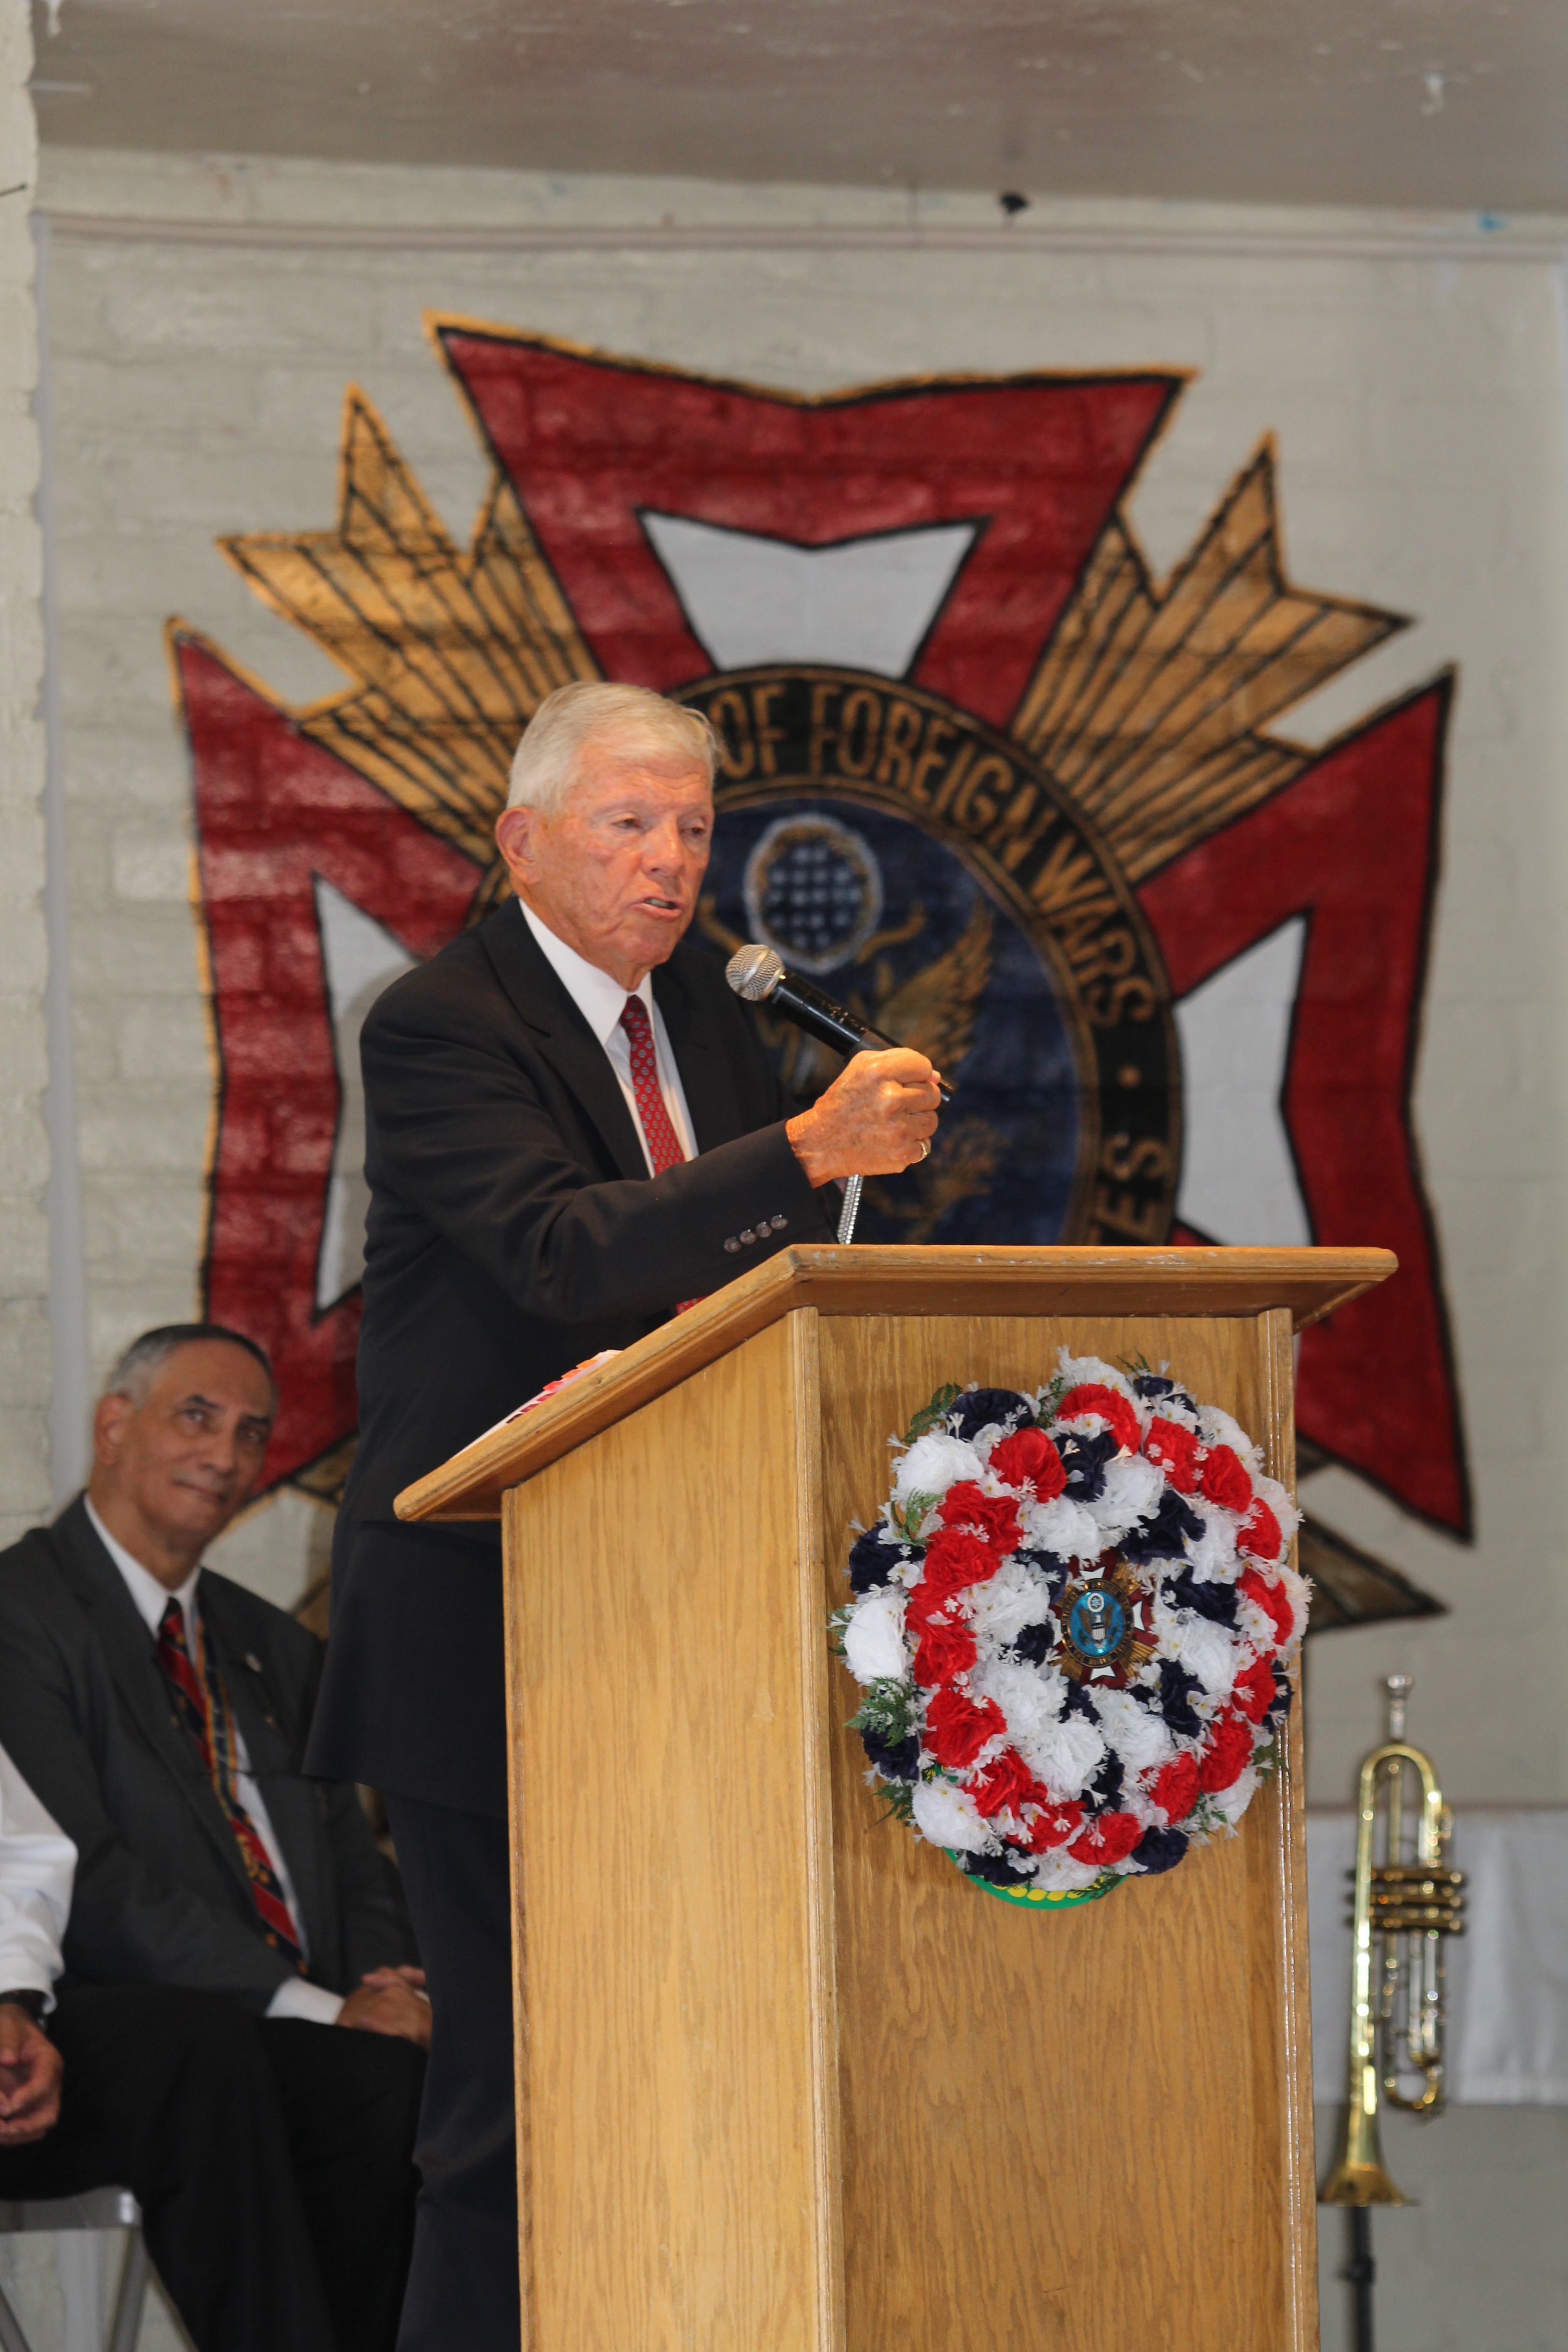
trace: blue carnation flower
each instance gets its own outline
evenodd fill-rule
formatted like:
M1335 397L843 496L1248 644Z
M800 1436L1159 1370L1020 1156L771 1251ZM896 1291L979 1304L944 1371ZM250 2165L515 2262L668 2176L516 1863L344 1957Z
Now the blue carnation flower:
M1188 1837L1178 1828L1152 1826L1147 1830L1138 1845L1132 1851L1131 1859L1152 1875L1173 1869L1183 1859L1189 1843Z
M976 1389L963 1395L946 1416L952 1433L967 1443L982 1429L993 1424L1001 1424L1012 1431L1034 1421L1034 1412L1028 1399L1017 1392L1001 1389Z

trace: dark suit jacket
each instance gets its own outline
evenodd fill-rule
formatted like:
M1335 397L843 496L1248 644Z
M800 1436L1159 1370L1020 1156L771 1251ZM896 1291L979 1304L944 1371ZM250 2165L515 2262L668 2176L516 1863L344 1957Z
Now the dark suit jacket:
M192 1739L175 1715L153 1638L79 1498L50 1528L35 1530L0 1555L0 1738L20 1771L78 1848L77 1874L63 1952L69 1975L105 1984L159 1982L226 1993L261 2013L291 1968L262 1937L239 1851ZM310 1980L345 1994L374 1966L413 1962L417 1956L396 1875L375 1846L354 1788L305 1780L300 1769L321 1674L321 1643L281 1610L222 1576L204 1570L198 1588L204 1619L292 1886L309 1943Z
M429 1801L505 1813L501 1625L498 1537L396 1525L395 1496L576 1362L605 1348L623 1348L667 1318L680 1300L708 1294L789 1244L831 1237L830 1218L791 1150L783 1122L795 1111L760 1044L752 1013L731 994L714 959L684 943L653 980L690 1112L699 1156L650 1180L631 1115L605 1054L539 948L518 905L510 903L380 996L362 1030L370 1200L359 1363L360 1440L334 1541L332 1639L311 1767Z

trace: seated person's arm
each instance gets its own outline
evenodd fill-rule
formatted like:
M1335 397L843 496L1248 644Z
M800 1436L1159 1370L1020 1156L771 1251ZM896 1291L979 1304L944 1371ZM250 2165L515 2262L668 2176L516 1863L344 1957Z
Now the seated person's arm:
M75 1851L4 1750L0 1748L0 2147L21 2146L42 2137L58 2121L64 2062L38 2021L53 2003L53 1984L62 1969L60 1941L69 1914Z

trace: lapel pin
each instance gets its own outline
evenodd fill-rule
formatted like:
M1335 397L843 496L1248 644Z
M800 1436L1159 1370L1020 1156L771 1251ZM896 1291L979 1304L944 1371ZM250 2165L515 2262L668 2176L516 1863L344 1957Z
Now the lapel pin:
M245 1662L247 1667L253 1672L259 1675L262 1671L261 1663L254 1652L247 1652L245 1655Z

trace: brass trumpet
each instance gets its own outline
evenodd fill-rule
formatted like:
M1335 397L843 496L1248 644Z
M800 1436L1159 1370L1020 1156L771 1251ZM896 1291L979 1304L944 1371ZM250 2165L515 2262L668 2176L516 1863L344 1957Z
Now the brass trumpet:
M1405 1711L1413 1678L1394 1674L1385 1678L1388 1737L1364 1759L1359 1777L1357 1847L1353 1883L1353 1957L1347 2108L1335 2160L1319 2198L1326 2205L1358 2209L1406 2202L1384 2164L1377 2128L1380 2100L1420 2116L1440 2113L1444 2097L1444 1939L1464 1932L1465 1874L1443 1864L1453 1824L1429 1758L1405 1739Z

